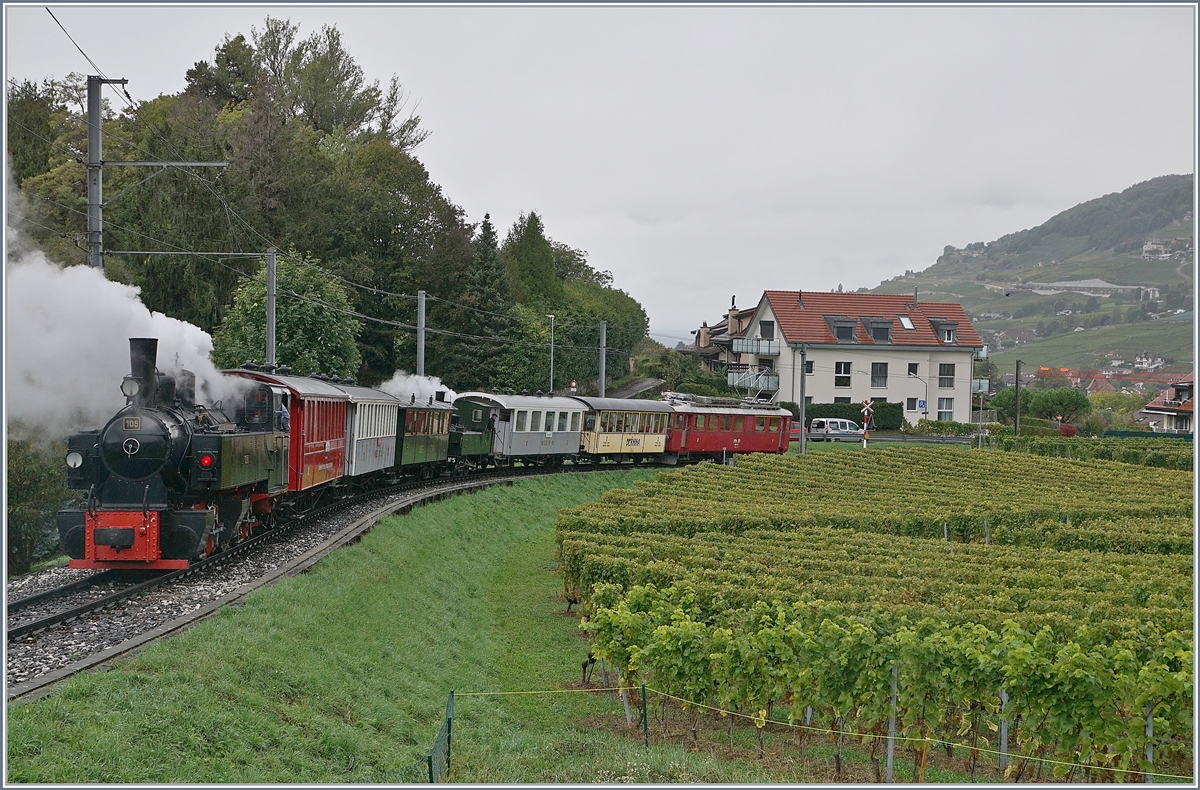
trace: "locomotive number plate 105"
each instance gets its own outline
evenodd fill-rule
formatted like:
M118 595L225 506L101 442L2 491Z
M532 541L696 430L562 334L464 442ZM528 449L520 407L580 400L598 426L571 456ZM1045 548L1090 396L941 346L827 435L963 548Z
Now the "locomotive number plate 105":
M140 417L123 417L123 429L127 431L140 431Z

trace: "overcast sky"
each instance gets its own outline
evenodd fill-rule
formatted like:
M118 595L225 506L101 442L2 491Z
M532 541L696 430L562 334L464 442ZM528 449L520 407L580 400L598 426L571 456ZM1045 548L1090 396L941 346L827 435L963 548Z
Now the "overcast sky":
M183 90L185 70L211 55L225 34L249 33L269 14L299 23L302 38L324 24L334 25L370 80L399 76L431 135L416 153L448 196L476 223L489 211L502 237L521 211L537 210L551 238L588 251L592 266L613 271L616 284L645 305L654 335L670 345L723 314L735 293L740 307L755 304L764 289L854 289L933 264L945 245L964 246L1039 224L1061 210L1159 175L1195 172L1196 22L1193 6L1067 7L687 7L137 6L50 6L61 22L107 77L125 77L136 101ZM4 54L7 79L40 79L93 70L42 6L5 6Z

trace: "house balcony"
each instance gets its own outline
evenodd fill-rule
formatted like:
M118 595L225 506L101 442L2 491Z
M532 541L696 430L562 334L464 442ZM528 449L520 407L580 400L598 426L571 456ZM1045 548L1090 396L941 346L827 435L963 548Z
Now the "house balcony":
M760 356L779 356L779 340L758 340L742 338L737 338L732 341L732 351L739 354L743 353L752 354Z
M779 377L774 371L752 370L728 370L727 375L727 386L735 388L748 390L769 391L779 391Z

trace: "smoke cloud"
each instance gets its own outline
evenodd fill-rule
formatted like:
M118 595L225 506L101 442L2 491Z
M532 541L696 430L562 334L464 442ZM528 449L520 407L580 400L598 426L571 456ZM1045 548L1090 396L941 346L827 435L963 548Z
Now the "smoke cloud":
M197 326L151 311L140 301L138 288L107 280L99 271L85 266L60 267L48 259L9 224L7 231L6 303L4 335L6 367L5 395L8 422L61 435L75 430L100 427L127 402L118 387L130 368L129 337L154 337L159 339L157 369L174 375L183 367L196 373L199 400L208 401L230 395L237 384L220 373L211 360L212 338ZM9 183L10 204L18 194Z
M444 385L438 377L419 376L402 371L396 371L392 378L377 388L400 399L404 403L409 403L415 394L417 403L428 403L430 397L440 390L447 393L446 398L447 404L457 397L457 393Z

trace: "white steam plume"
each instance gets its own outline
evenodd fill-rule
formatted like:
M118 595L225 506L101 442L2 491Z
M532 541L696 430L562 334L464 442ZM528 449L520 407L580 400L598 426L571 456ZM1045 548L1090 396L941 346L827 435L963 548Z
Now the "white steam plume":
M420 376L397 370L391 379L379 385L378 389L396 397L406 404L411 402L414 394L418 404L427 404L430 396L434 396L436 392L443 391L447 393L445 398L448 405L458 394L444 385L438 377Z
M122 378L130 371L129 337L159 338L157 368L173 375L183 367L197 374L198 400L226 397L234 391L235 381L221 375L210 359L213 339L197 326L151 311L138 299L139 289L107 280L99 271L85 266L58 267L10 226L7 230L6 308L4 329L7 415L10 420L61 434L77 429L101 427L126 401L119 389ZM10 202L15 193L9 181Z

